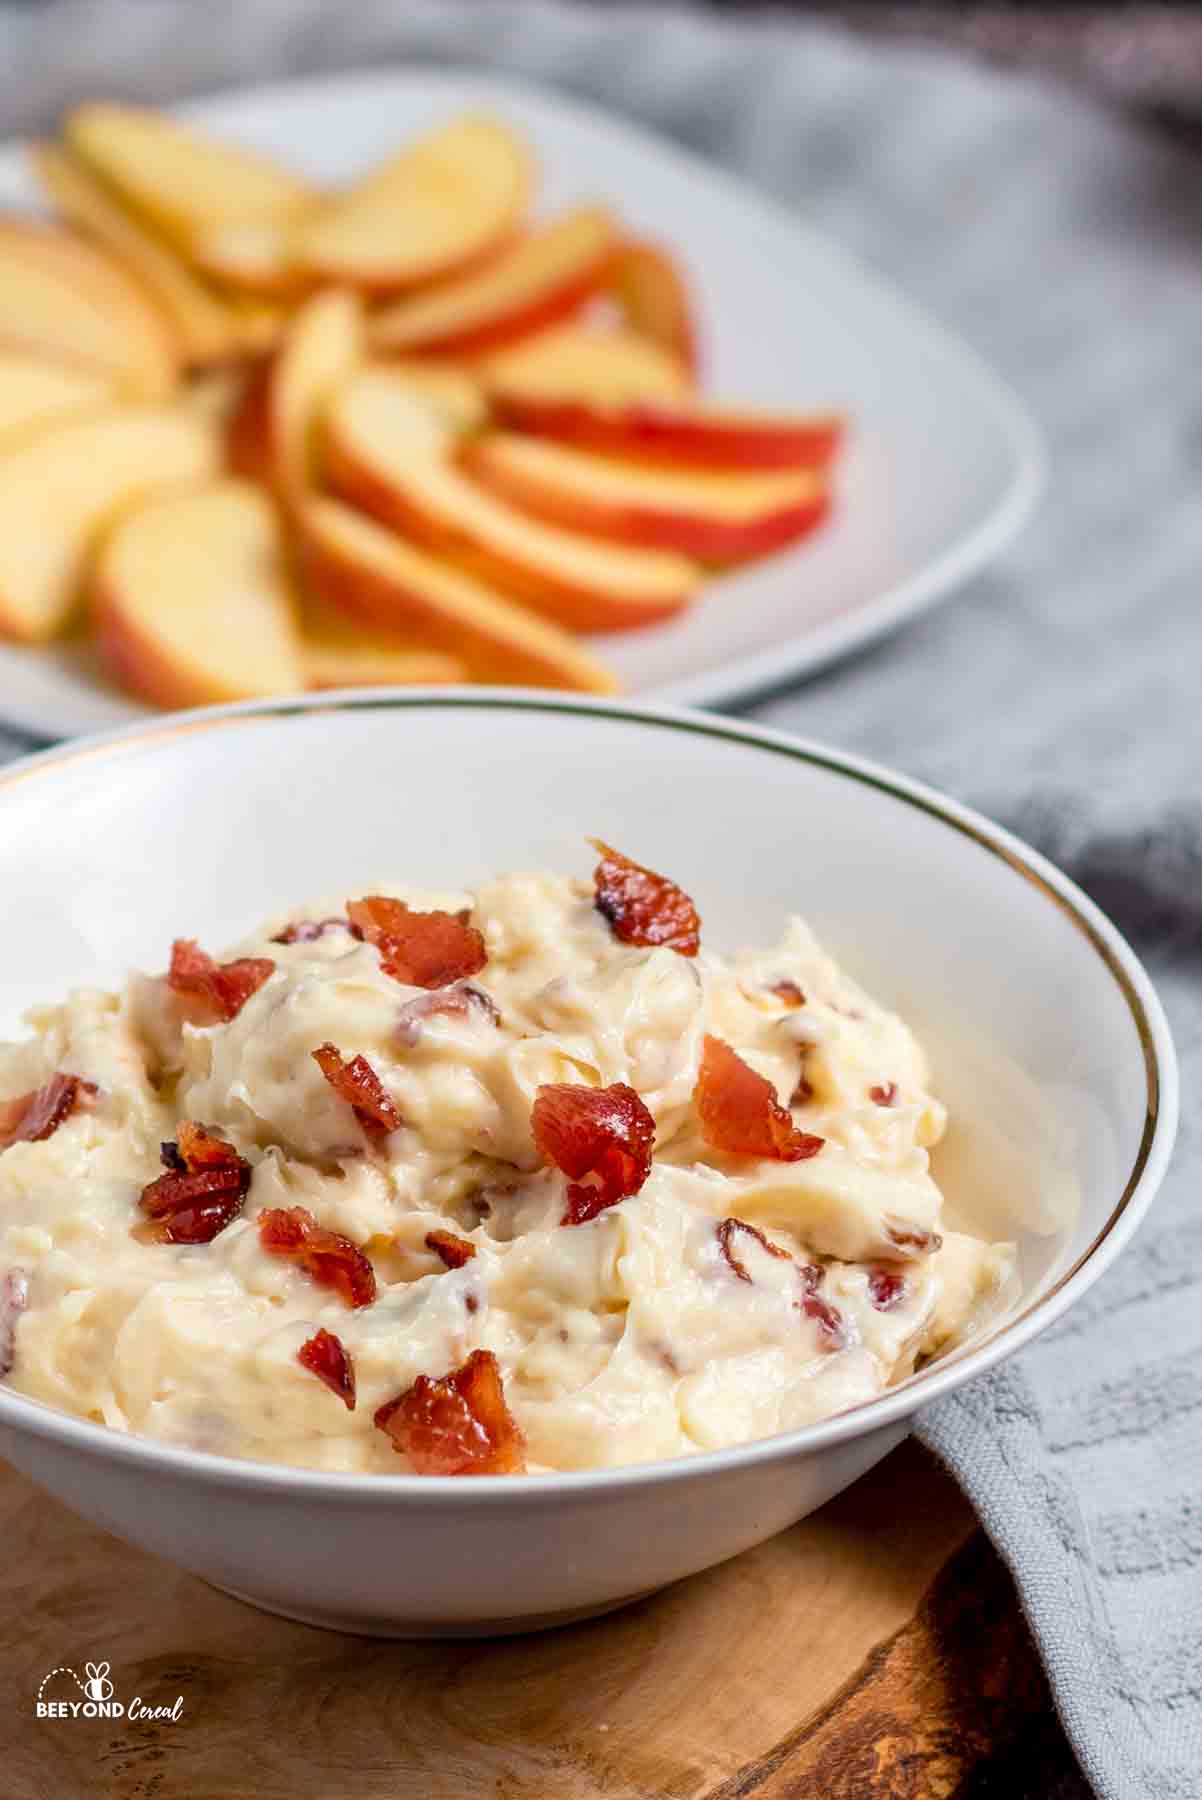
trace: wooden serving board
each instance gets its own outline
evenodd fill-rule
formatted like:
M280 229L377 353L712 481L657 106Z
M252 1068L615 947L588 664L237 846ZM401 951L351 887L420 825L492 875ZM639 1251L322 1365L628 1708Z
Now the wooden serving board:
M904 1445L854 1488L805 1522L739 1559L599 1621L524 1638L396 1644L336 1635L263 1615L84 1524L11 1471L0 1470L0 1794L11 1800L512 1800L929 1800L1089 1800L1066 1747L1008 1577L954 1486L916 1444ZM176 1721L37 1718L37 1688L51 1670L107 1661L116 1699L183 1708ZM46 1695L81 1699L71 1680L58 1675Z

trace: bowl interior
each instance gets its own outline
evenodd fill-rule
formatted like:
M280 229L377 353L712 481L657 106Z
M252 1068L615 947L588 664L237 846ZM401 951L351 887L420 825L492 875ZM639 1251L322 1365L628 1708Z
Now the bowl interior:
M74 984L118 984L131 967L164 967L171 938L186 934L217 950L269 912L391 876L431 885L470 885L503 870L544 866L586 874L593 864L585 835L600 835L682 883L699 903L708 940L722 948L776 941L789 911L800 911L864 987L898 1010L925 1040L954 1123L937 1162L956 1220L1020 1242L1024 1300L1044 1292L1088 1249L1117 1207L1147 1132L1150 1075L1138 1015L1104 946L1056 891L978 830L875 774L797 747L746 739L717 719L648 720L608 709L483 695L326 702L168 725L123 742L79 748L0 781L0 913L6 1031L27 1006L56 999Z

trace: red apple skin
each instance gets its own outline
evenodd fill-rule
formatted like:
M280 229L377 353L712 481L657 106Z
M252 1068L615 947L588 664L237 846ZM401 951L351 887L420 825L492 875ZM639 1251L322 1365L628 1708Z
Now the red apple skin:
M363 625L403 632L421 647L448 649L465 659L475 679L505 683L514 681L551 688L607 694L617 691L617 682L599 665L592 665L591 679L582 677L579 665L570 670L550 656L539 655L536 649L465 642L464 637L425 602L420 591L411 590L344 556L305 530L302 516L298 538L299 563L309 589L345 617Z
M515 596L562 625L578 631L603 631L642 627L673 617L686 606L688 597L612 596L576 587L486 547L413 502L407 494L382 479L331 432L325 443L325 471L328 487L341 498L419 544L442 555L481 580Z
M775 551L806 536L829 516L832 500L826 487L801 501L755 520L735 522L659 508L616 504L557 493L544 484L491 462L486 447L466 446L460 460L467 471L500 498L548 523L632 546L678 551L706 564L719 565L748 560Z
M496 416L505 426L582 447L647 461L709 469L827 468L839 452L845 432L845 423L838 415L819 415L787 424L729 415L721 420L660 404L639 403L609 410L574 401L547 401L498 390L491 396Z
M686 278L675 258L664 246L645 240L627 240L618 247L610 268L610 288L630 327L670 350L694 377L699 373L702 360L694 310Z
M270 488L274 481L272 444L271 393L274 356L260 358L250 373L226 428L226 455L231 472Z
M570 318L605 287L613 249L608 246L592 263L580 269L573 278L552 292L538 296L485 324L472 329L448 332L436 338L422 340L419 344L398 346L395 353L408 356L431 354L475 355L515 342ZM376 346L382 356L390 355L390 347L385 339Z
M172 710L213 703L236 695L218 695L181 675L130 623L122 613L119 605L101 583L93 587L91 603L94 640L100 661L115 683L125 691L157 707Z

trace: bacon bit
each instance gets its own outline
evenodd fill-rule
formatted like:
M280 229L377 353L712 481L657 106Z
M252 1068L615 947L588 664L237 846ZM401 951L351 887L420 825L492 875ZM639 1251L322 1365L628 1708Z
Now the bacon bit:
M50 1137L87 1097L96 1096L97 1086L78 1077L57 1072L43 1086L15 1099L0 1104L0 1152L19 1142L42 1141Z
M27 1307L29 1277L25 1270L15 1268L9 1270L0 1282L0 1380L10 1373L14 1363L17 1320Z
M905 1222L888 1219L883 1221L889 1242L895 1247L901 1249L913 1249L920 1252L935 1252L942 1246L942 1239L939 1234Z
M353 1364L340 1339L324 1328L320 1328L301 1347L297 1354L297 1359L301 1366L317 1376L332 1392L342 1399L348 1410L354 1410L356 1399L356 1384Z
M806 1003L806 996L797 983L789 979L783 979L772 984L770 991L788 1005L792 1007L803 1007Z
M447 987L414 997L402 1006L398 1015L397 1036L400 1042L408 1048L413 1048L420 1041L424 1020L435 1015L468 1015L475 1011L498 1029L501 1024L501 1014L492 997L473 983L462 981Z
M798 1129L776 1098L772 1083L753 1069L723 1040L706 1034L693 1098L706 1142L716 1149L791 1162L808 1158L820 1152L826 1140Z
M847 1340L846 1327L841 1314L818 1293L825 1272L816 1264L795 1265L803 1293L795 1305L807 1317L815 1321L820 1329L824 1348L835 1350L845 1348ZM773 1243L756 1227L736 1217L728 1217L718 1224L716 1234L722 1255L737 1278L749 1283L753 1281L751 1274L731 1247L735 1231L745 1232L769 1254L778 1259L793 1261L788 1251Z
M895 1103L898 1093L898 1088L895 1082L891 1081L885 1084L872 1086L868 1091L870 1099L879 1106L890 1107Z
M371 1260L348 1238L319 1226L313 1214L304 1207L266 1209L258 1215L259 1240L265 1250L297 1262L318 1285L334 1288L351 1308L366 1306L376 1299L376 1278Z
M886 1311L893 1307L901 1297L905 1288L905 1274L900 1270L879 1265L868 1272L868 1290L872 1304L879 1310Z
M394 1400L381 1406L374 1415L375 1426L387 1433L398 1452L407 1455L417 1474L440 1476L521 1473L524 1469L524 1440L505 1400L499 1366L492 1352L477 1350L458 1368L438 1380L423 1375Z
M347 919L341 916L332 916L319 921L306 920L290 924L281 933L274 935L270 941L277 944L286 945L316 941L331 930L340 930L349 932L351 928Z
M601 858L594 872L596 909L606 918L619 941L635 945L668 947L689 958L697 954L700 942L700 919L692 899L670 880L641 866L598 839L588 839Z
M262 958L243 958L219 965L192 940L177 939L173 944L170 967L166 978L168 986L179 995L198 1004L216 1020L228 1022L237 1016L248 999L268 980L275 968L273 960Z
M622 1082L598 1089L568 1083L539 1086L530 1118L534 1140L543 1157L571 1178L567 1191L567 1207L561 1221L564 1226L587 1223L609 1207L639 1191L650 1173L655 1126L654 1119L635 1090ZM594 1176L592 1184L584 1184L581 1177Z
M486 964L487 956L482 933L458 917L444 911L417 912L391 897L375 896L350 902L347 909L352 928L379 951L382 970L401 983L434 990L476 973Z
M434 1230L426 1234L425 1245L439 1257L448 1269L457 1269L476 1256L476 1246L469 1241L450 1232L442 1230Z
M159 1155L166 1171L143 1189L138 1203L150 1222L136 1228L135 1234L141 1241L198 1244L211 1242L241 1212L252 1176L251 1165L240 1156L233 1145L194 1122L184 1120L178 1128L178 1140L162 1143Z
M325 1042L311 1053L329 1084L352 1108L359 1123L368 1134L375 1136L385 1135L400 1128L403 1121L396 1104L365 1057L358 1054L346 1062L333 1043Z
M842 1314L817 1292L825 1275L820 1265L808 1264L800 1268L803 1296L799 1304L804 1315L814 1321L819 1327L824 1348L834 1351L845 1348L848 1341L847 1329Z
M736 1231L746 1232L768 1253L777 1258L791 1260L788 1251L772 1243L758 1228L736 1217L728 1217L718 1224L716 1234L721 1252L731 1270L740 1279L749 1283L753 1280L746 1267L732 1249L732 1240Z

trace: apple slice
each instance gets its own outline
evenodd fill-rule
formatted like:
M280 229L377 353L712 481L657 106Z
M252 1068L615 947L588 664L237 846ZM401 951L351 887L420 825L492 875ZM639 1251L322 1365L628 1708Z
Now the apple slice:
M499 412L520 416L524 410L569 403L613 410L641 402L672 402L687 399L692 389L692 378L678 357L634 332L622 329L598 330L571 324L555 327L478 359L471 368Z
M691 374L697 371L700 359L693 308L685 278L673 256L664 247L645 241L629 239L620 245L611 264L610 289L631 329L672 353Z
M723 408L691 399L642 401L606 406L589 400L522 398L515 394L493 395L497 415L515 428L585 448L653 463L716 470L826 469L837 455L844 433L844 419L837 413L793 415Z
M97 242L123 264L157 304L177 336L182 360L188 366L216 364L236 354L239 348L237 322L228 305L207 289L173 248L149 231L113 197L87 166L58 143L40 143L32 151L33 165L42 187L63 218Z
M707 563L725 563L764 554L798 539L814 528L829 510L829 490L823 473L809 469L745 473L666 469L614 460L525 436L501 432L484 435L463 447L461 465L494 493L541 519L619 542L680 551Z
M102 376L28 354L0 350L0 449L19 441L42 427L62 420L71 415L98 409L113 399L113 385Z
M294 514L301 564L311 589L333 607L368 626L401 632L422 646L459 656L476 680L524 684L600 694L614 693L617 685L612 675L568 635L541 617L491 592L488 588L336 501L317 495L304 498Z
M447 685L467 680L467 667L459 657L438 650L415 647L411 639L355 623L331 610L310 607L302 620L301 653L309 687L325 689L364 686Z
M0 459L0 632L27 642L45 641L65 624L78 596L92 545L103 526L118 510L163 488L211 479L220 463L216 433L199 416L177 408L131 407L106 411L43 431Z
M358 295L346 290L328 289L310 299L294 315L278 352L249 381L230 428L229 450L231 465L237 472L267 481L282 499L290 499L314 477L314 425L332 390L351 372L362 355L364 340L363 309Z
M296 299L313 285L294 260L294 243L303 215L293 211L284 215L223 222L201 229L192 240L190 256L198 268L225 287L246 295L271 299Z
M422 400L454 435L462 436L482 429L490 421L490 406L483 386L474 373L449 362L416 358L391 361L384 366L394 378L402 380L408 389Z
M532 188L534 168L531 152L509 127L487 116L461 118L429 133L371 172L343 196L328 203L295 236L295 260L311 279L346 283L374 293L387 293L456 276L497 251L518 228Z
M572 314L603 287L616 238L612 217L602 208L580 209L549 225L538 228L479 271L384 307L373 319L373 346L384 353L445 352L474 354L531 333Z
M63 230L10 216L0 219L0 344L91 370L108 377L128 392L149 399L161 399L173 389L178 373L178 346L167 322L142 289L117 264L90 243Z
M92 608L98 648L105 665L120 684L154 704L175 708L300 690L307 684L284 545L275 511L267 496L246 482L227 480L187 492L156 497L122 516L109 532L97 558L92 585Z
M68 116L64 132L71 148L138 213L190 256L195 242L220 227L268 218L299 217L313 205L316 195L307 182L269 157L209 136L166 115L137 107L104 102L78 105Z
M327 480L345 498L573 628L605 630L650 623L679 612L697 587L701 571L683 557L663 551L620 548L537 523L473 483L450 461L451 434L416 394L370 370L338 389L327 413L324 446Z

